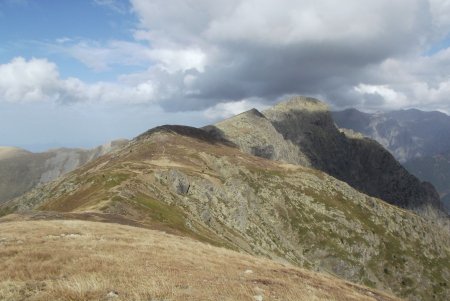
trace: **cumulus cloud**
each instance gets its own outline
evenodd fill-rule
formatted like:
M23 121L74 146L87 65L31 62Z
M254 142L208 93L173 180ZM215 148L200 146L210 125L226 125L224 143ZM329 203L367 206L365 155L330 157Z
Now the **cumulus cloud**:
M269 106L261 104L259 99L242 99L244 100L236 101L222 102L215 105L207 109L203 112L204 116L209 119L212 120L222 119L231 117L245 111L255 108L262 110L266 109Z
M19 57L14 59L9 63L0 65L0 95L1 99L11 102L20 102L18 101L28 102L54 99L57 97L59 76L56 65L46 60L40 59L32 59L28 62L23 58Z
M45 59L34 59L27 60L21 57L16 57L8 63L0 65L0 101L24 103L29 102L58 102L62 103L75 102L88 102L121 103L125 102L132 103L151 103L154 99L157 92L157 86L151 82L142 81L134 85L129 85L119 82L115 83L99 82L92 84L88 84L76 78L72 78L62 79L59 74L57 66L53 63Z

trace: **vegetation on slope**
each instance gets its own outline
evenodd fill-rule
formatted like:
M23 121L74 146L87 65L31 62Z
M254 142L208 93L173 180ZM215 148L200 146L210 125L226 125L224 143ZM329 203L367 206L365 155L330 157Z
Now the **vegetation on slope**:
M161 300L234 300L272 300L299 301L303 300L384 301L400 300L386 294L331 277L291 266L215 247L189 239L160 232L115 224L69 220L49 221L0 221L0 300L27 300L31 301L46 300L132 300L136 301Z
M148 133L135 140L126 148L93 161L65 177L5 205L2 210L22 211L32 209L51 211L82 213L90 212L127 219L130 223L172 232L252 254L260 255L330 273L414 300L444 300L450 293L448 280L450 276L450 239L448 229L430 222L414 214L358 192L346 184L317 170L271 161L246 154L219 140L210 138L202 130L184 127L181 136L177 127L164 127Z

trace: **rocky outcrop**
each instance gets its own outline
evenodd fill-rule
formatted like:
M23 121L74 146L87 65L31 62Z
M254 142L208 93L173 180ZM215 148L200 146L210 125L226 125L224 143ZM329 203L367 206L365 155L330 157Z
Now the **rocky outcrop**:
M298 147L289 141L285 140L281 133L277 131L272 123L265 116L255 109L253 109L235 116L218 123L213 126L208 126L204 128L205 130L222 136L226 139L233 142L245 152L261 157L273 160L284 161L305 166L310 166L309 159L300 152Z
M20 195L41 184L47 183L71 171L92 160L117 149L124 146L128 140L115 140L93 149L73 149L67 148L55 149L40 153L33 153L22 149L7 147L0 147L0 203L4 202Z
M410 209L425 215L445 214L442 204L437 193L431 185L420 181L401 166L388 151L375 141L358 135L341 132L335 125L327 106L323 103L315 99L302 97L294 97L261 113L252 110L219 123L214 126L228 139L241 147L243 151L256 155L255 149L273 150L268 154L264 151L262 157L315 168L325 172L349 184L353 187L369 195L377 197L397 206Z

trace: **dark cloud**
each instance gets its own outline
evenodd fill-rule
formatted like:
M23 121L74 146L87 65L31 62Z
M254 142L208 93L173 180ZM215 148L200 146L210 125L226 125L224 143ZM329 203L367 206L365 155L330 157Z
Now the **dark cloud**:
M401 1L349 1L340 6L333 1L234 1L218 5L209 1L174 2L133 0L133 6L142 23L141 37L146 35L153 47L181 49L196 47L206 57L202 70L193 75L187 89L182 77L193 71L180 70L166 75L159 86L166 96L160 104L168 110L204 109L220 102L237 101L255 96L267 102L276 100L280 95L296 93L321 96L335 106L364 106L385 108L408 105L402 100L419 98L417 87L405 85L405 81L414 84L425 80L410 67L410 62L421 58L424 50L448 29L442 14L436 7L444 7L440 1L407 0ZM390 81L392 69L386 66L385 61L395 61L399 67L407 69L401 78ZM423 62L421 73L425 70L435 74L428 66ZM178 4L182 7L178 12L173 8ZM401 85L395 84L399 81L403 81Z

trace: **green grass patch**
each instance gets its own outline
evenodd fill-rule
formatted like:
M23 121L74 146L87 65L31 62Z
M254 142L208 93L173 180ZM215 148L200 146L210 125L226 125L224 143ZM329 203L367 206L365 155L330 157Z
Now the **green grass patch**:
M15 207L0 207L0 217L2 217L12 213L17 210L16 209Z
M138 204L143 206L148 209L146 212L152 219L171 226L172 228L180 230L184 232L188 230L185 225L185 219L183 214L177 207L168 205L160 201L154 199L148 196L142 194L131 199Z

